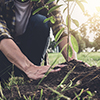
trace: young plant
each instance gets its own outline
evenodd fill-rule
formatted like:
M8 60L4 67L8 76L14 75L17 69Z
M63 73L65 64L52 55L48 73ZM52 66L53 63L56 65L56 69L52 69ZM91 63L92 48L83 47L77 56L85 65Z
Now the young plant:
M65 96L57 91L51 88L46 85L44 85L54 93L56 93L61 99L61 97L67 100L71 100L71 98L70 98L66 96Z
M52 13L52 12L62 6L63 5L58 5L51 8L48 7L48 3L49 4L55 0L49 0L48 2L41 7L37 9L33 12L33 15L37 13L43 9L46 8L48 10L48 14L47 12L48 16L49 14L53 15L48 18L43 21L46 22L50 20L52 24L54 24L56 20L55 21L55 17ZM62 93L57 92L57 90L62 84L63 86L63 84L67 79L70 74L74 69L75 67L69 72L68 73L64 78L60 84L58 86L56 90L51 89L53 88L47 87L55 93L58 94L59 97L61 98L62 97L66 99L70 99L69 100L71 99L69 98L68 97L61 94ZM57 57L51 65L51 66L48 70L44 77L41 79L37 86L34 90L35 91L41 83L45 77L49 74L50 69L53 69L52 66L54 66L55 62L58 60L59 56L59 54ZM76 52L78 52L78 45L75 38L71 35L71 40L73 47ZM67 55L71 57L72 55L72 50L70 46L69 45L69 39L68 38L68 42L67 44L66 42L66 44L63 48L60 53L62 52L64 48L68 45L68 51L66 51L70 53ZM57 42L62 34L64 30L64 28L63 28L60 30L59 31L55 37L55 41ZM80 2L78 0L68 0L68 4L69 2L70 1L75 2L76 1L76 2L80 7L83 11L83 6L80 5L82 5L81 2L85 1L84 2L86 1L84 0L80 0ZM70 24L69 26L70 22L71 15L70 17L68 13L67 21L68 23L67 22L66 27L68 27L68 30L70 30ZM78 26L78 21L77 21L74 19L71 20ZM40 100L41 100L43 93L43 89L41 89ZM34 1L39 1L37 3L43 2L40 0L31 0ZM26 96L24 95L23 94L24 99L27 100ZM28 100L31 100L31 97L29 96ZM70 31L68 31L68 37L69 38L69 34ZM65 90L67 88L63 88L63 90L61 92ZM69 12L69 6L68 8L68 12ZM32 96L35 97L35 96L36 95ZM56 1L58 2L59 0ZM21 0L23 1L25 0ZM58 42L57 44L59 44ZM70 84L71 86L71 83Z
M30 95L28 98L24 95L23 96L25 100L35 100L35 93L32 98ZM42 100L43 90L44 89L41 89L40 96L39 100Z
M90 99L95 95L96 91L93 93L90 92L92 91L87 91L88 95L88 100L92 100Z
M72 100L75 100L77 97L77 100L80 100L80 97L84 91L84 89L82 89L80 93L78 95L75 93L74 93L76 97Z

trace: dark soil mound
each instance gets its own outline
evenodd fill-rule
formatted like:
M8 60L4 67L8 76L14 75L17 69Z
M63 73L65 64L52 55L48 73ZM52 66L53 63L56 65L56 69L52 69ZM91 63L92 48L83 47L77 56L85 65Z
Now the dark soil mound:
M64 95L65 96L69 97L72 100L77 100L77 96L76 98L75 93L78 95L80 95L80 100L82 100L83 97L84 99L85 100L89 100L89 94L85 91L91 91L92 94L94 94L91 99L92 100L100 100L100 68L95 66L91 66L91 67L86 66L84 62L79 62L75 60L73 60L68 63L65 66L61 71L54 73L50 73L42 82L39 86L38 89L36 87L40 80L30 82L23 85L16 86L12 86L12 88L10 90L6 89L3 90L3 92L7 100L26 100L23 97L24 94L27 97L33 97L33 95L35 95L35 99L33 100L40 100L41 89L43 89L43 93L42 98L41 100L57 100L56 95L57 97L57 93L53 93L48 87L49 87L55 90L60 83L68 73L70 71L73 69L73 70L69 75L67 79L61 86L57 91ZM64 88L62 87L68 87L65 89L67 90L62 92L60 91ZM70 87L70 86L74 86L75 84L79 84L78 86L71 88ZM58 100L65 100L64 97L62 97ZM80 93L80 92L82 92L81 96ZM84 89L83 91L81 90ZM69 88L71 89L68 89ZM56 99L53 99L54 98Z

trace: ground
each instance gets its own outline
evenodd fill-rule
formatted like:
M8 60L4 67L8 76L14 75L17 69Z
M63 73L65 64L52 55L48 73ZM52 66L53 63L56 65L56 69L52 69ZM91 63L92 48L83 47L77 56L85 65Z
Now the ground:
M89 98L91 98L91 100L95 100L99 100L100 98L100 68L95 66L90 66L92 67L87 66L84 62L79 62L75 60L73 60L67 63L63 63L65 64L65 67L61 69L61 71L54 73L50 73L42 82L37 89L37 84L41 81L39 80L35 81L35 80L26 83L22 85L12 86L11 89L5 89L3 90L4 96L5 96L7 100L32 100L34 99L25 99L25 97L27 98L31 97L35 99L34 100L65 100L69 98L69 100L85 100L90 100ZM56 88L61 82L63 83L62 84L57 90ZM66 75L67 79L64 81L62 82L62 80L63 80ZM58 97L58 95L60 92L61 94ZM60 99L56 99L59 97L60 97ZM42 92L42 88L43 90L43 95ZM78 96L77 96L75 95L76 93ZM78 97L79 96L79 98L81 99L78 99ZM55 91L56 89L57 91ZM87 92L88 90L88 94ZM76 85L78 86L75 86Z

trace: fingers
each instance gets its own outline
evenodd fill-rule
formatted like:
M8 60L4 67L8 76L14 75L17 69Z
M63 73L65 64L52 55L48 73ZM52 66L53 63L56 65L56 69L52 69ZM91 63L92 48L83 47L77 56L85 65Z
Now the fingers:
M31 79L35 79L33 80L42 79L43 77L47 77L46 76L45 74L37 74L33 75L33 74L29 76L27 76Z
M86 63L85 64L86 66L90 67L90 65ZM81 60L77 60L77 61L82 62Z
M41 73L43 74L47 72L49 70L50 66L41 66L40 68L39 66L38 73L42 74Z
M85 63L86 66L91 67L89 64Z
M48 72L46 71L53 72L57 72L61 70L62 69L58 67L57 69L52 69L53 65L51 68L50 67L51 66L41 66L36 73L37 74L44 74ZM49 67L51 69L49 71ZM64 65L60 66L63 67L63 66Z
M30 69L28 69L28 71L26 73L28 77L32 79L37 80L37 79L40 79L40 78L47 77L45 76L45 73L47 73L48 70L49 72L57 72L60 71L62 67L64 67L65 65L57 65L55 67L58 67L57 69L52 69L52 67L50 68L50 65L47 66L40 66L40 67L36 67L34 68L34 67L32 67ZM50 69L50 70L49 70Z
M41 75L37 75L36 79L43 79L41 78L45 77L47 76L45 74L39 74Z
M50 72L56 72L62 70L60 69L66 66L67 65L62 64L64 65L60 65L52 66ZM50 67L51 66L47 66L49 70Z
M67 66L67 64L63 64L61 65L57 65L54 67L62 67L60 68Z
M77 60L77 61L82 62L81 60Z
M57 72L61 70L61 68L57 68L59 69L53 69L49 71L51 72Z

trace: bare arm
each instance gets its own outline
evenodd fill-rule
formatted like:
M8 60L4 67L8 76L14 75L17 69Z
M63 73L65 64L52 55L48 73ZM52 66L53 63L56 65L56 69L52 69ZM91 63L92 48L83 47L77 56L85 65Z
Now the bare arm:
M42 67L34 65L33 63L28 60L26 56L22 53L18 46L16 45L12 39L3 39L2 41L1 39L0 45L0 49L10 62L14 64L23 71L25 72L28 77L34 79L43 78L44 76L44 72L45 74L50 66L40 66ZM59 69L57 70L53 70L50 72L55 72L61 70Z
M83 62L79 60L77 60L77 54L74 50L71 43L71 39L69 37L69 44L71 46L73 53L72 57L70 57L72 58L68 57L68 61L75 59L80 62ZM59 43L59 46L61 50L64 46L65 46L67 42L67 39L68 37L66 36L62 38L62 42ZM66 47L62 52L62 54L64 57L67 62L67 52ZM90 65L86 63L85 62L86 66L90 67Z
M19 68L24 71L25 71L26 68L27 70L27 66L28 68L31 64L32 66L32 64L22 53L18 47L13 41L12 39L3 39L0 44L0 49L7 58L8 60L14 64Z
M73 53L72 57L70 57L72 58L68 57L68 61L72 60L73 59L77 59L77 55L72 46L70 38L69 39L69 45L71 46ZM62 49L67 43L67 41L68 37L66 36L64 37L63 37L61 42L59 44L60 49ZM67 52L66 47L62 52L63 55L66 61L67 61Z

